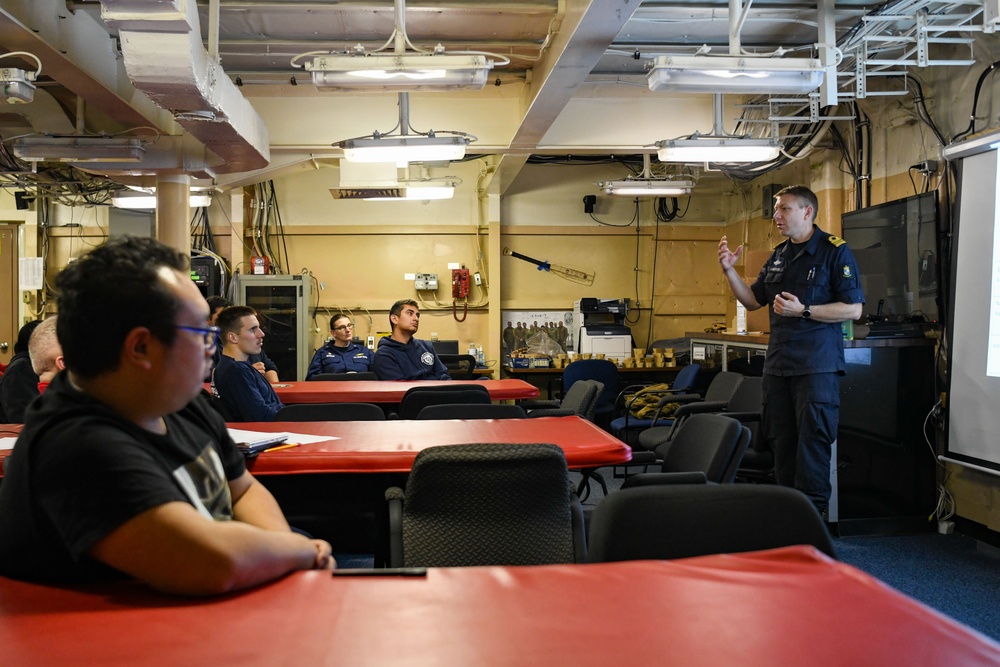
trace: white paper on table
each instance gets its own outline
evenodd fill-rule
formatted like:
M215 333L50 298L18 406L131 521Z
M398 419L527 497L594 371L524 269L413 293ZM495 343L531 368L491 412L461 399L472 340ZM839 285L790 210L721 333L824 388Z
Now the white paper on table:
M338 437L289 432L281 432L287 436L286 443L307 444L331 440L338 440ZM229 428L228 431L234 442L253 442L274 434L273 432L244 430Z
M0 450L9 450L13 449L15 443L18 437L0 437Z

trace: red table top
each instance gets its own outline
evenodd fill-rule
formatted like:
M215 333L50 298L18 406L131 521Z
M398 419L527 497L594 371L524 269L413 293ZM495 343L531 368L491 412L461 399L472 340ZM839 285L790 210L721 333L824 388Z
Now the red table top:
M336 439L263 453L247 464L254 475L345 472L344 473L408 472L417 453L428 446L485 442L528 443L553 443L563 448L569 468L585 468L619 464L631 460L631 449L618 439L579 416L497 420L393 420L378 422L299 422L235 423L230 426L243 430L327 435ZM7 435L17 435L23 425L0 425L0 429ZM11 451L0 450L0 463Z
M569 468L586 468L625 463L631 459L631 449L618 439L586 420L576 416L497 420L400 420L356 422L281 422L232 424L236 428L254 431L302 433L333 436L339 439L262 453L247 464L254 475L340 472L409 472L417 452L429 446L472 443L553 443L563 448Z
M0 643L5 664L21 667L94 666L310 665L507 666L598 665L771 666L1000 665L1000 645L890 588L854 568L829 559L807 546L744 554L711 556L675 561L642 561L584 565L431 569L424 577L335 577L324 571L299 572L251 591L204 601L161 596L133 582L65 589L0 579Z
M493 400L510 400L535 398L539 396L538 388L522 380L516 379L497 380L405 381L376 381L372 380L348 381L313 381L283 382L272 385L283 404L360 402L369 403L399 403L407 389L417 386L431 386L463 384L482 384L487 388ZM211 384L205 384L206 390L211 391Z

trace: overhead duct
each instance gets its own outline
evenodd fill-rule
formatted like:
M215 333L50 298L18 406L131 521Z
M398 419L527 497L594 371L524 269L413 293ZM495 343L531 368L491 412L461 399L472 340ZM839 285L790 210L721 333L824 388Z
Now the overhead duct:
M260 169L269 165L270 155L267 129L260 116L202 45L197 3L193 0L101 0L103 20L111 27L118 28L125 69L133 85L159 106L172 112L177 123L226 162L215 171L229 173Z

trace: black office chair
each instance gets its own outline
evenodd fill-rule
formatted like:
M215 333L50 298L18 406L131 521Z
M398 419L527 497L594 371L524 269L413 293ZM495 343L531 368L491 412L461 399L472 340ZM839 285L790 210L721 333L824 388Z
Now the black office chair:
M673 439L657 452L662 458L661 471L654 473L642 473L630 476L623 481L622 489L640 485L671 483L677 482L676 474L700 473L707 482L726 484L733 482L740 462L751 438L750 429L731 417L705 414L692 416L680 427ZM684 477L680 481L690 481L690 477Z
M666 389L661 385L630 385L620 392L616 402L616 408L620 404L624 412L623 416L614 418L609 427L610 432L627 444L634 445L640 432L654 426L653 415L670 402L677 402L680 396L682 401L693 400L694 388L701 370L700 364L694 363L682 368ZM644 408L640 414L649 413L648 417L636 417L635 413L640 407Z
M456 380L467 380L475 378L475 372L477 365L476 359L472 355L466 354L438 354L438 356L447 369L450 377Z
M447 384L412 387L405 392L399 407L398 418L403 419L415 419L422 409L430 405L443 404L490 404L491 400L488 390L481 384L469 383L451 385Z
M333 421L385 421L385 414L379 406L367 403L316 403L314 404L299 404L287 405L278 410L274 417L273 421L282 422Z
M603 388L601 383L591 380L582 380L574 383L565 393L561 400L539 400L522 402L521 406L527 411L528 417L561 416L580 416L590 421L594 421L595 410L600 393Z
M569 391L576 382L587 380L599 382L601 386L594 408L593 422L608 430L614 417L616 396L618 392L619 378L618 368L616 364L605 359L582 359L574 361L566 366L562 375L562 384L564 394Z
M804 544L811 545L831 557L837 557L831 537L820 515L803 493L787 487L729 484L725 485L686 484L682 485L663 485L624 489L603 499L593 512L589 524L589 561L594 562L652 559L673 559L723 553L737 553Z
M433 447L422 450L416 457L404 491L397 487L388 489L385 496L389 504L391 566L441 567L487 565L535 565L586 561L586 543L581 506L571 488L564 453L553 444L469 444Z
M672 439L686 420L697 414L717 414L726 416L737 420L750 428L752 445L759 431L762 418L763 400L762 377L743 377L735 391L722 409L710 402L698 402L682 405L675 411L673 424L669 427L657 427L641 434L639 440L642 448L650 448L659 453ZM658 453L656 458L662 458Z
M659 409L653 417L653 426L639 433L637 440L638 446L633 449L653 451L664 442L670 439L676 429L684 419L693 414L725 411L730 401L745 378L737 373L720 372L713 379L705 393L704 400L697 397L687 397L679 401L675 398L664 398L665 402L681 402L680 406L676 408L670 418L661 419Z
M348 373L320 373L307 378L307 381L349 381L372 380L377 380L378 378L374 372L350 372Z
M494 404L446 404L430 405L423 408L416 417L420 420L475 419L517 419L526 418L527 414L520 406L511 404Z

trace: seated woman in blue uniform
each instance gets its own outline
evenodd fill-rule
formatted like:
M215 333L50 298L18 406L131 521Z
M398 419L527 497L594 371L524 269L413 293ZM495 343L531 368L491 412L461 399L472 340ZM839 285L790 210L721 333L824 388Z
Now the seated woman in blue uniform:
M354 327L350 317L344 313L337 313L331 318L330 327L332 338L316 352L307 371L306 380L310 379L316 374L337 373L367 372L371 371L374 354L372 350L353 341Z

